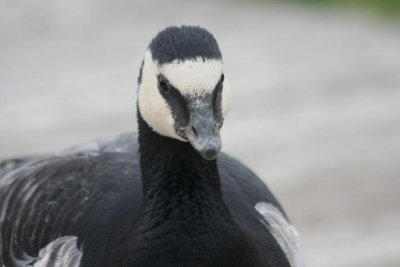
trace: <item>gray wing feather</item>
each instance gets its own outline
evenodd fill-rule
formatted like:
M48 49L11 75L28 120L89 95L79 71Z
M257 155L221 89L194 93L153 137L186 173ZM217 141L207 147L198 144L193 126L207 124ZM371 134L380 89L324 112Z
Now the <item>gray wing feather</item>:
M82 255L81 251L77 247L77 237L73 236L65 236L57 239L48 244L47 246L40 250L38 259L36 261L33 265L35 267L47 267L51 266L58 267L77 267L79 266Z
M57 153L38 156L0 161L0 266L79 266L81 253L76 246L77 238L80 230L76 226L86 220L90 220L89 215L96 212L97 205L103 198L102 189L119 190L119 183L103 178L107 176L107 171L102 168L101 160L109 160L108 155L115 153L123 156L115 158L114 168L118 168L121 182L126 182L125 176L135 176L135 165L129 164L130 168L124 169L119 166L128 166L124 161L134 162L137 156L137 135L129 133L108 139L97 141ZM99 173L99 175L92 175L92 170ZM131 179L127 184L131 185Z
M291 266L296 267L303 267L304 265L303 255L301 247L301 243L299 235L297 231L294 226L290 224L279 210L279 209L269 203L260 202L255 205L255 209L262 215L265 220L263 223L268 229L272 234L286 255L289 261Z

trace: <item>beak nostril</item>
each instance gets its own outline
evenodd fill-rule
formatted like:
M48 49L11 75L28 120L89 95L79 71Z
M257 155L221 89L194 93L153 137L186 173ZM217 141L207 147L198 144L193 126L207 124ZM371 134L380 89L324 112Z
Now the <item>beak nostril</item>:
M195 127L192 126L192 129L195 137L199 136L198 135L197 131L196 131Z
M207 158L212 159L216 156L217 151L213 149L208 149L204 151L204 154Z

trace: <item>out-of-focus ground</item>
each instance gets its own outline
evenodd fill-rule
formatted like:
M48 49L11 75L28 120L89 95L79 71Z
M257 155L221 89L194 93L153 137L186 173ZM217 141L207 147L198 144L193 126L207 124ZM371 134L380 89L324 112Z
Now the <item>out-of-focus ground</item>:
M135 116L136 80L142 57L151 38L160 30L170 24L197 24L208 28L218 38L225 62L225 71L233 92L233 106L223 128L223 149L239 158L264 179L281 202L302 235L307 267L400 266L400 67L400 23L351 12L322 10L306 7L274 4L206 1L89 1L76 0L72 1L0 1L0 158L55 151L88 141L136 129Z

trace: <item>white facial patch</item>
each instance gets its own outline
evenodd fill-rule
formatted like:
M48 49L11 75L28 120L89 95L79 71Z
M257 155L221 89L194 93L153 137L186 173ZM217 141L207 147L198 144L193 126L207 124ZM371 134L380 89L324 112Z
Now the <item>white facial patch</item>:
M197 95L202 95L206 93L211 93L214 89L221 77L223 69L223 65L222 60L209 59L203 60L200 56L195 59L186 60L184 61L176 60L170 63L167 63L160 66L160 73L166 77L172 85L184 95L194 96Z
M162 135L174 138L182 141L186 141L175 133L174 121L171 109L170 108L165 100L159 92L158 85L159 66L153 62L151 53L148 51L145 56L142 71L141 85L139 83L138 96L138 104L140 112L143 118L153 130Z
M158 75L163 75L169 82L173 86L185 97L195 98L208 93L212 93L220 79L223 72L223 65L222 60L210 59L204 60L200 57L183 61L177 60L169 63L161 64L153 60L151 52L147 51L144 60L142 71L142 77L138 92L138 103L140 112L143 118L153 130L162 135L174 138L183 141L187 141L176 133L174 125L175 123L170 107L164 98L160 93L158 87ZM228 85L225 78L223 85L222 105L223 115L225 116L229 109L230 105L230 94Z
M222 112L224 118L227 114L230 108L231 102L231 94L229 85L227 81L226 76L223 83L222 98L221 104L222 106Z

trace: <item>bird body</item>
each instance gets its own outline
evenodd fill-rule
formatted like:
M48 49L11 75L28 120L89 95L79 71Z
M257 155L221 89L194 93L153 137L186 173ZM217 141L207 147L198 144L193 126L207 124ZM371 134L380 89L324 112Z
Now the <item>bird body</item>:
M152 42L143 62L139 79L138 100L138 134L126 134L80 146L57 154L10 161L0 169L0 266L256 266L302 266L301 252L297 234L279 204L265 185L256 175L238 161L221 152L217 155L221 146L219 131L229 106L229 93L223 76L220 53L213 37L206 31L198 27L170 27L160 33ZM179 79L179 73L184 73L184 78Z

